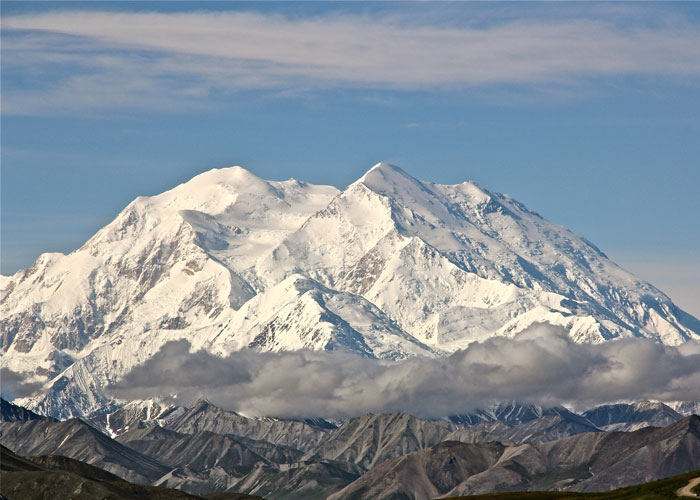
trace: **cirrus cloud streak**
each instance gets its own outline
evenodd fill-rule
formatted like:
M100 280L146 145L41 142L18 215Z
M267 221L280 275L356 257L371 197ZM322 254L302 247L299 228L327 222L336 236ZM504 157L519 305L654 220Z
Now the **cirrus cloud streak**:
M344 14L292 18L270 13L238 12L199 12L162 13L91 11L57 11L5 16L2 21L4 70L12 75L43 74L44 85L29 88L5 85L4 112L29 114L50 109L151 106L167 108L174 103L195 103L206 97L239 91L266 89L277 92L333 88L399 90L457 89L503 85L530 86L573 86L588 78L627 76L700 77L700 29L683 19L651 27L642 23L624 28L601 19L510 19L478 25L407 21L406 16Z

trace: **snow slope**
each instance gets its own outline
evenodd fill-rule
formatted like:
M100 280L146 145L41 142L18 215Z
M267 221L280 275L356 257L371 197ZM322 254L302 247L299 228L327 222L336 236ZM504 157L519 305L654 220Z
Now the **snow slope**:
M666 295L618 267L590 242L546 220L506 195L490 192L471 182L448 186L419 181L397 167L381 162L344 190L292 180L281 182L265 181L240 167L212 170L158 196L138 198L80 248L70 254L43 254L31 268L0 279L1 365L46 382L49 394L23 402L31 408L62 417L87 414L113 402L101 389L156 353L165 342L186 337L195 348L222 355L244 347L270 351L305 349L351 351L365 356L390 359L443 355L494 335L512 336L538 321L563 326L577 342L600 342L617 337L647 337L672 346L700 336L700 321L680 310Z

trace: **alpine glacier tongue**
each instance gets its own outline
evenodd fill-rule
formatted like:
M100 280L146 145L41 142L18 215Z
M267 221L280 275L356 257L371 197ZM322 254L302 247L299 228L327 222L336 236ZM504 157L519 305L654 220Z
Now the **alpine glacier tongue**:
M700 321L678 309L662 292L619 268L592 244L536 214L508 196L492 192L470 182L449 186L420 181L395 166L381 162L344 190L292 180L268 182L239 167L208 171L158 196L138 198L80 248L70 254L42 254L32 267L0 280L2 365L46 382L47 394L23 403L58 416L84 415L113 402L102 389L155 354L166 341L185 338L193 347L221 355L245 348L273 351L302 349L351 351L364 356L392 359L445 354L493 335L512 336L537 321L565 327L577 342L599 342L618 337L647 337L672 346L700 336Z

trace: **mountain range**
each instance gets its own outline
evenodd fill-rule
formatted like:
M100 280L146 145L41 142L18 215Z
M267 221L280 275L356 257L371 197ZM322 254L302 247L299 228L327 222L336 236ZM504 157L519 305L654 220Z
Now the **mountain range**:
M60 455L139 483L184 490L196 496L218 492L244 492L270 499L407 499L423 500L440 496L529 490L602 491L686 472L700 468L700 416L682 416L661 403L642 401L627 405L605 405L578 414L560 407L545 408L511 402L478 412L497 417L472 424L458 424L447 419L428 421L406 414L369 414L346 420L338 425L275 419L251 419L202 401L188 408L174 408L172 419L130 420L128 429L113 438L77 418L61 421L38 415L5 401L0 418L0 444L20 455L50 455ZM625 423L641 427L633 432L603 431L586 418L587 413L605 422ZM303 450L287 444L297 437L283 438L285 427L292 436L316 436L316 440L302 440ZM672 422L663 427L642 426L645 418L647 424L671 418Z
M674 475L680 456L695 464L700 458L700 417L692 416L664 428L648 428L628 433L586 433L541 444L529 444L515 447L503 445L497 442L470 444L448 441L383 463L327 499L332 500L363 498L382 499L410 498L419 499L509 491L543 490L602 491Z
M676 306L665 294L617 266L592 243L550 222L507 195L489 191L470 181L451 186L419 181L397 167L381 162L344 190L297 181L266 181L240 167L212 170L157 196L137 198L81 247L69 254L43 253L30 268L0 279L0 349L2 366L44 385L41 395L16 400L30 409L59 418L110 414L126 403L107 393L104 388L154 356L167 341L186 338L193 348L221 356L243 349L274 352L300 350L345 351L371 358L398 360L414 357L439 357L495 336L512 337L537 322L561 326L575 342L597 343L619 338L649 338L670 346L700 338L700 322Z
M200 500L204 498L214 498L218 500L264 500L259 497L233 493L218 493L213 497L205 497L197 496L178 490L139 485L128 482L99 468L80 461L59 455L47 455L23 457L0 445L0 498L9 498L13 500L55 500L65 498L76 500L91 500L95 499L106 500Z

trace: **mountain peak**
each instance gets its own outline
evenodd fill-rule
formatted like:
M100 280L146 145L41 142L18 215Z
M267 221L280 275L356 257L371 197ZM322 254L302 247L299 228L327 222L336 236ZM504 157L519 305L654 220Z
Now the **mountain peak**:
M269 182L263 179L246 169L240 166L232 166L224 168L216 168L200 173L180 186L181 189L190 190L188 188L198 189L209 188L214 185L221 185L230 186L239 189L252 190L257 192L270 190Z
M509 197L479 188L474 184L445 185L417 180L400 168L381 161L342 193L334 187L263 180L239 166L210 170L164 193L137 199L84 246L67 256L43 255L32 268L3 281L0 353L7 368L35 373L39 368L55 379L50 392L32 399L32 408L63 417L88 414L111 401L102 387L155 355L156 347L173 338L189 339L195 348L222 355L251 345L262 350L337 349L395 360L428 353L442 355L495 336L513 336L540 321L567 329L575 342L596 342L617 337L650 337L672 346L700 336L700 322L681 312L658 290L620 269L575 234L534 214ZM522 419L531 414L540 417L537 409L504 408L505 414Z
M371 189L377 191L386 191L389 186L408 182L411 183L419 183L419 181L399 167L387 162L380 162L375 165L362 176L356 183L362 183Z
M189 411L196 412L208 410L212 409L216 409L217 407L209 402L206 398L200 398L193 404L188 408Z
M221 180L233 178L245 178L260 179L260 178L242 166L235 165L227 167L210 169L199 174L192 179L193 180L201 177L210 181L213 180Z
M366 176L372 172L394 172L399 173L405 175L409 175L399 167L388 162L379 162L370 168L365 174Z

